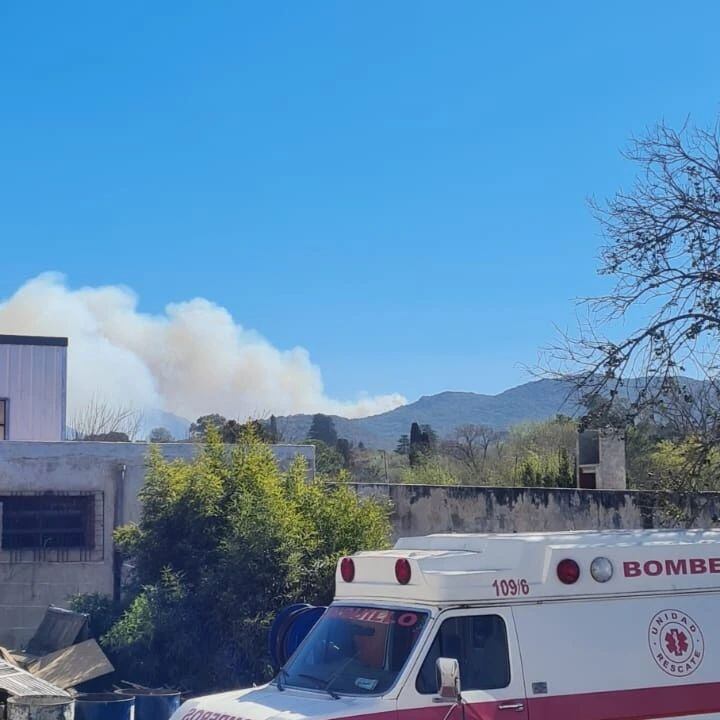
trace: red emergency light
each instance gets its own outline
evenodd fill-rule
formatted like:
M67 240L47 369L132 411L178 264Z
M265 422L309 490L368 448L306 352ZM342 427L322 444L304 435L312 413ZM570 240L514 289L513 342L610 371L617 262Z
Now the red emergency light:
M401 558L396 561L395 568L395 575L398 583L405 585L409 583L411 579L412 573L410 564L408 560L404 558Z
M566 585L574 584L580 578L580 568L577 562L571 559L564 559L557 564L557 575L559 580Z
M353 559L349 557L344 557L341 561L340 566L340 570L341 576L344 581L349 583L353 581L355 576L355 565Z

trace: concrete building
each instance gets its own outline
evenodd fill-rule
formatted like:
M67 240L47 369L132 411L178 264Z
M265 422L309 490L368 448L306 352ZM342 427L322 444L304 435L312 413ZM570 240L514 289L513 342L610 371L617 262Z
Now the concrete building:
M148 445L144 443L80 442L0 442L0 646L21 648L35 630L49 604L66 605L68 598L79 593L96 592L113 595L119 574L113 551L113 532L116 527L139 519L141 510L138 495L144 481ZM305 456L310 472L314 476L314 445L275 445L273 451L281 468L287 468L297 455ZM199 445L189 443L158 444L166 459L192 459Z
M64 439L66 423L67 363L67 338L0 335L0 440L39 441L56 441Z
M588 430L578 433L577 448L577 484L580 489L604 489L623 490L627 488L626 467L625 432L611 428L597 430Z

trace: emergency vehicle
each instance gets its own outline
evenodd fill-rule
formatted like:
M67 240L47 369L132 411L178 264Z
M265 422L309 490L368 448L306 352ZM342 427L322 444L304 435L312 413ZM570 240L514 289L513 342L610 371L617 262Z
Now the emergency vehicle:
M189 700L174 716L174 720L495 720L649 720L663 718L720 719L720 531L626 531L496 535L469 534L433 535L399 540L392 551L362 552L339 561L336 576L336 597L271 683L265 686Z

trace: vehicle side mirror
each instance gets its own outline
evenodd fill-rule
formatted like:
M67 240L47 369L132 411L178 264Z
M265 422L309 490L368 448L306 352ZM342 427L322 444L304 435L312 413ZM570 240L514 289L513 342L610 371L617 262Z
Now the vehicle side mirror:
M461 693L460 670L458 660L453 658L445 658L441 657L436 660L436 673L439 699L450 701L458 701Z

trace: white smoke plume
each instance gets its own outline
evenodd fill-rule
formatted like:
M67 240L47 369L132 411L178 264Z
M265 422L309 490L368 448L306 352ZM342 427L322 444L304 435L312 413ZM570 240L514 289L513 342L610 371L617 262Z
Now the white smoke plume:
M0 333L61 336L69 337L68 378L69 417L99 397L109 403L145 410L162 410L190 419L213 412L241 420L258 416L321 412L349 417L360 417L383 412L405 404L405 398L397 394L372 397L362 395L355 401L337 401L325 395L320 369L311 362L308 351L300 347L280 351L256 332L239 326L226 309L202 297L167 305L161 316L138 313L136 293L123 286L88 287L70 290L63 275L47 272L25 283L9 298L0 303Z

